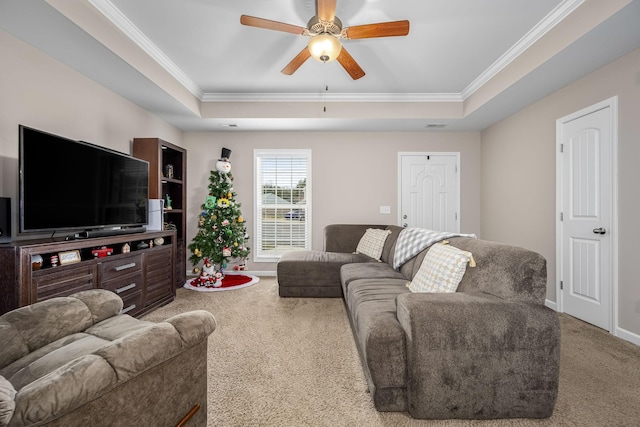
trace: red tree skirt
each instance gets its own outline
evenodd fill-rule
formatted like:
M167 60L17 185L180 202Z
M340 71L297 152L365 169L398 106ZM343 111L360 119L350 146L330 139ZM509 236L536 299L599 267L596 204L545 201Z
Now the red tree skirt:
M204 292L222 291L238 289L250 286L258 282L259 278L255 276L232 272L234 273L225 273L225 276L220 287L195 286L190 283L195 279L188 279L183 287L187 289Z

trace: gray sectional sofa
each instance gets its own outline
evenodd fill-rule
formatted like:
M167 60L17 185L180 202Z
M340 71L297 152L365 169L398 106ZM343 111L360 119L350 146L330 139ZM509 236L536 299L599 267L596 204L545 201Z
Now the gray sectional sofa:
M429 248L425 249L396 270L392 266L398 237L403 228L383 225L346 224L325 227L325 251L296 251L285 254L277 265L279 292L282 297L343 297L374 404L379 411L408 411L413 417L423 419L446 419L545 418L552 414L558 391L560 328L556 313L544 305L547 278L545 258L527 249L466 237L449 238L450 245L472 253L477 266L467 269L455 293L412 293L406 286L416 274ZM380 262L354 251L367 228L390 229Z
M190 419L188 426L207 426L207 339L217 326L211 313L201 310L180 314L159 323L138 320L121 312L123 303L120 297L109 291L96 289L44 301L0 315L0 426L62 426L67 427L106 426L174 426L183 420Z

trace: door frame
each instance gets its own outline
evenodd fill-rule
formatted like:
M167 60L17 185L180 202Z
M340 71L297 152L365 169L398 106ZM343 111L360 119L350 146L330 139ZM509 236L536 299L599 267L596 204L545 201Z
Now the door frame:
M398 189L397 204L397 225L402 227L402 156L424 156L435 155L444 156L442 155L454 156L456 161L457 175L457 184L456 189L457 195L457 199L458 231L459 232L461 228L461 221L462 217L461 210L461 200L460 196L461 180L461 173L460 152L435 152L432 151L428 152L398 152L398 163L397 172L398 176L397 185Z
M604 109L609 108L609 118L611 125L611 206L611 230L610 234L611 242L610 257L611 261L610 332L614 335L618 336L618 97L615 96L563 117L556 120L556 311L564 313L563 302L563 294L561 288L561 281L563 277L562 264L562 238L563 224L561 220L562 204L562 175L561 146L563 139L563 125L573 120Z

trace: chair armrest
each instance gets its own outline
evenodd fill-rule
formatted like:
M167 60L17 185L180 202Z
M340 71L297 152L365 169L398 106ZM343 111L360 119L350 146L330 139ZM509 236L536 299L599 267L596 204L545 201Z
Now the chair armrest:
M458 293L447 294L404 294L397 297L397 317L406 334L408 391L408 410L414 417L435 419L452 418L484 419L489 418L543 418L551 415L557 397L560 349L560 328L557 314L543 305L509 302L487 294Z
M206 339L216 329L216 322L214 317L210 312L203 310L195 310L176 315L166 320L166 322L172 324L179 334L183 342L187 346L192 346Z

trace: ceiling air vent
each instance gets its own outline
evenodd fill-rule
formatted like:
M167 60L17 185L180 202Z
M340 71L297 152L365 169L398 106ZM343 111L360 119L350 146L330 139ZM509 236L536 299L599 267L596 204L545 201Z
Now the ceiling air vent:
M441 129L446 127L447 126L446 124L438 123L429 123L431 124L427 124L426 127L428 129Z

